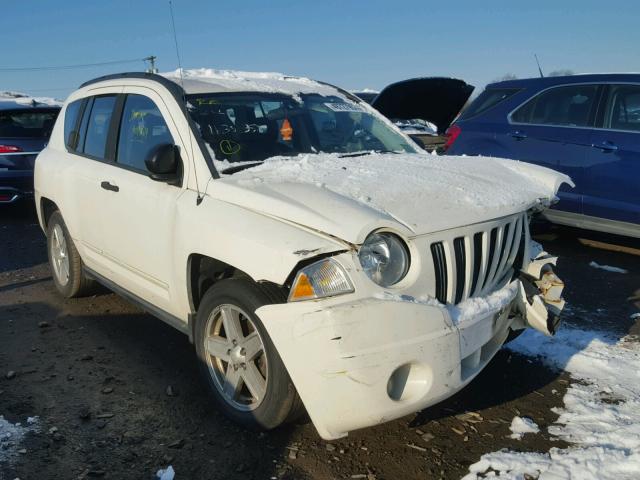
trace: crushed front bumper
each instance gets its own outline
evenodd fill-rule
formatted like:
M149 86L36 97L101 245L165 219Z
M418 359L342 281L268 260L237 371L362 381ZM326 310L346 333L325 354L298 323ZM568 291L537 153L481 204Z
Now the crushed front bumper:
M516 311L520 314L513 325L513 329L530 327L540 331L546 335L551 336L555 334L560 325L560 316L566 301L561 297L565 285L556 274L553 269L558 259L542 251L531 262L525 271L521 272L517 307Z
M515 302L515 296L507 306L466 322L464 326L454 324L446 308L410 302L371 298L329 305L319 302L304 302L264 306L257 311L278 351L319 434L325 439L335 439L346 435L349 431L382 423L420 410L452 395L475 377L499 349L507 337L512 319L509 314Z
M439 304L419 303L412 299L377 297L356 298L352 296L336 297L322 300L264 306L257 311L283 361L294 384L320 436L328 440L345 436L349 431L382 423L423 409L449 397L469 383L487 364L503 344L510 331L531 326L548 335L553 334L564 302L561 298L562 284L550 268L557 260L542 251L530 264L525 273L502 291L503 300L494 306L478 310L475 315L462 321L453 318L453 310Z

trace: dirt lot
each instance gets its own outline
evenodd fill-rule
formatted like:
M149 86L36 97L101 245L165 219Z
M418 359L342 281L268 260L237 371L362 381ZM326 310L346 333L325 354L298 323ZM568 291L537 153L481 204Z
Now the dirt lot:
M107 290L88 298L65 301L56 295L46 260L45 241L32 212L24 208L0 210L0 415L10 422L25 422L28 416L39 416L38 432L27 434L17 454L0 463L0 480L99 477L119 479L153 478L157 469L171 464L178 479L267 479L271 478L306 479L391 479L460 478L483 453L502 449L548 451L552 446L561 447L561 441L551 441L545 428L557 418L549 409L561 405L569 378L540 366L535 360L502 351L472 384L452 399L427 410L378 427L351 433L347 438L329 443L321 440L309 422L266 433L244 432L215 411L197 371L193 349L186 337ZM559 273L568 285L564 293L571 306L564 319L574 324L611 330L620 335L640 330L629 317L640 308L640 250L611 251L582 244L572 231L555 230L542 234L547 250L560 255ZM522 441L509 439L509 425L515 414L532 417L541 427L541 434L525 436ZM589 267L590 261L629 269L629 274L618 274Z

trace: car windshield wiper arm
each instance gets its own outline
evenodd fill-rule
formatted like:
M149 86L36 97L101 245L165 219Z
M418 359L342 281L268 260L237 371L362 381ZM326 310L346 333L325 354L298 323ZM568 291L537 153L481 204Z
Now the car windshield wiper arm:
M222 174L232 174L261 164L265 162L263 161L259 161L257 162L247 163L240 165L230 167L225 169L220 172Z
M394 150L368 150L364 151L361 151L339 155L339 158L355 157L369 155L374 153L379 154L398 154L402 153L402 152Z

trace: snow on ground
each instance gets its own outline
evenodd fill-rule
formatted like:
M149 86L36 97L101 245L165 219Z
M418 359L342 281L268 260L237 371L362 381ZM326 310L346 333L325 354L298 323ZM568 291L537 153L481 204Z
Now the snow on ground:
M20 454L21 444L26 434L30 432L35 432L39 430L38 421L38 417L28 417L25 425L18 423L13 424L0 415L0 463L10 462Z
M553 339L533 331L528 331L507 347L513 351L535 357L550 367L568 371L577 382L570 385L564 398L564 407L553 410L560 416L555 425L548 427L549 434L573 444L567 449L553 448L547 453L499 451L483 455L480 461L470 466L470 473L462 480L474 480L484 478L523 479L525 474L537 479L628 480L640 478L640 343L633 337L616 338L612 333L564 326Z
M600 269L611 272L624 274L628 273L628 271L624 269L617 267L606 265L601 265L594 261L593 261L588 265L594 268Z
M512 433L510 437L519 440L523 438L524 434L529 433L539 433L540 430L538 425L534 421L529 418L516 416L514 417L510 426L510 430Z
M175 472L172 466L170 465L165 469L159 469L156 474L156 478L159 480L174 480Z

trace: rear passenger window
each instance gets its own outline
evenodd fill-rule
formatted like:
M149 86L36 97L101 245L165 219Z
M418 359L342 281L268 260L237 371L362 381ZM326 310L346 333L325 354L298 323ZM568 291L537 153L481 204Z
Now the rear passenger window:
M577 126L588 126L590 112L595 103L598 89L598 85L573 85L553 88L542 93L532 99L513 113L511 117L512 121L519 123L524 123L546 125Z
M634 85L619 85L612 86L609 95L605 117L605 128L608 128L617 130L640 131L640 86Z
M77 100L67 105L64 117L64 134L65 144L72 150L76 149L78 137L78 132L76 129L77 120L81 105L83 100Z
M461 115L461 121L478 115L487 111L501 103L519 91L521 89L511 88L493 88L484 90L471 104L468 108L463 111Z
M159 109L153 101L147 97L141 95L129 94L126 99L123 111L119 135L117 155L117 162L143 172L147 172L145 160L152 149L162 144L174 144L173 139Z
M84 141L84 153L93 157L104 159L110 123L116 99L115 95L111 96L101 96L95 97L90 112L86 129L86 135Z

